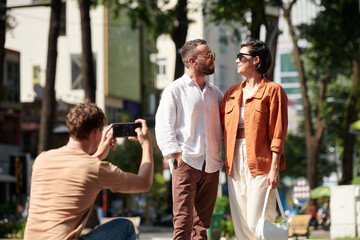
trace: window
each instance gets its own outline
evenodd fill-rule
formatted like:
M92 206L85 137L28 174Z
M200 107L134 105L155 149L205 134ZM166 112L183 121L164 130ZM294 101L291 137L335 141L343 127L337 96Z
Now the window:
M41 70L39 65L35 65L34 67L33 65L33 85L40 84L41 82L40 76L40 72Z
M82 76L81 65L81 55L79 54L75 54L71 55L71 68L72 80L71 89L83 89Z
M0 112L0 143L3 144L17 145L20 144L20 114L15 112L15 113Z
M219 29L219 53L221 54L225 54L223 55L227 54L228 43L226 29L222 26L220 26Z
M298 83L299 81L297 76L295 77L281 77L281 82L284 83Z
M6 89L5 94L5 98L7 101L14 102L19 102L20 100L20 77L19 66L19 62L10 60L6 60L5 65L6 66L5 70L5 74L4 85Z
M82 68L82 58L81 54L72 54L71 57L71 68L72 80L71 89L83 89L83 85ZM96 81L96 57L97 56L93 55L93 60L95 79L95 83Z
M297 72L296 66L294 62L293 55L289 53L285 53L287 54L281 54L281 72Z
M164 77L166 76L167 70L166 66L167 62L166 58L161 58L157 60L158 70L158 77Z
M289 95L292 94L300 94L300 89L298 88L284 88L285 92Z
M300 114L302 110L302 105L301 101L302 97L300 89L300 85L298 76L298 72L295 64L294 61L293 53L289 52L290 53L282 53L280 56L281 63L280 64L280 75L281 83L285 91L288 96L288 99L296 103L295 107L299 113Z

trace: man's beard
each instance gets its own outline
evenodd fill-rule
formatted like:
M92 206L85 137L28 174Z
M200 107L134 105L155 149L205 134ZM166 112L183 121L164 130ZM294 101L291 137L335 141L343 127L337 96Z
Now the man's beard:
M215 71L215 66L212 68L210 68L210 65L214 63L212 63L208 64L208 65L201 63L198 68L197 71L199 74L210 75L214 73Z

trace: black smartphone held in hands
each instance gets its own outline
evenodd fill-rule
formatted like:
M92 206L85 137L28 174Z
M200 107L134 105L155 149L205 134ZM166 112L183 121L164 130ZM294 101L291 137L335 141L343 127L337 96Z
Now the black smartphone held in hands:
M136 128L140 127L140 128L142 127L141 123L130 122L127 122L123 123L114 123L113 126L113 137L118 138L118 137L122 137L137 136L137 134L135 131Z

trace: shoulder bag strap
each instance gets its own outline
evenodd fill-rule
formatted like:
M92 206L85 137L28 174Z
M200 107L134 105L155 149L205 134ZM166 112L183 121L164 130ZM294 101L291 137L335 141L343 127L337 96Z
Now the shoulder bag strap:
M282 219L283 217L283 222L287 222L287 220L281 203L278 191L277 189L274 190L275 192L277 203L279 207L281 213ZM271 189L271 185L267 188L264 204L262 214L262 218L264 218L269 195Z

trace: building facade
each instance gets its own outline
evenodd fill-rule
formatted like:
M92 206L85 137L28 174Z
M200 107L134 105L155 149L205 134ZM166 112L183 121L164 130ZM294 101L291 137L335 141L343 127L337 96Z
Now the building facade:
M7 29L5 46L7 53L4 66L4 84L8 92L8 100L0 102L0 167L0 178L15 181L13 177L5 177L5 175L15 175L10 171L12 153L30 152L32 160L36 157L41 107L45 83L50 15L49 1L21 0L7 0L7 14L11 16L13 29ZM91 36L96 85L96 102L105 112L109 122L132 121L141 116L151 121L154 117L158 92L155 88L155 65L150 62L150 55L156 51L155 43L150 38L145 27L132 28L130 23L125 14L120 13L118 18L113 17L112 10L100 5L90 10L91 28ZM81 67L82 63L81 58L82 53L80 12L77 1L63 1L58 46L55 87L57 106L55 122L53 133L55 137L51 147L57 147L64 144L67 138L67 130L64 124L66 115L70 107L75 104L84 101L84 95Z

